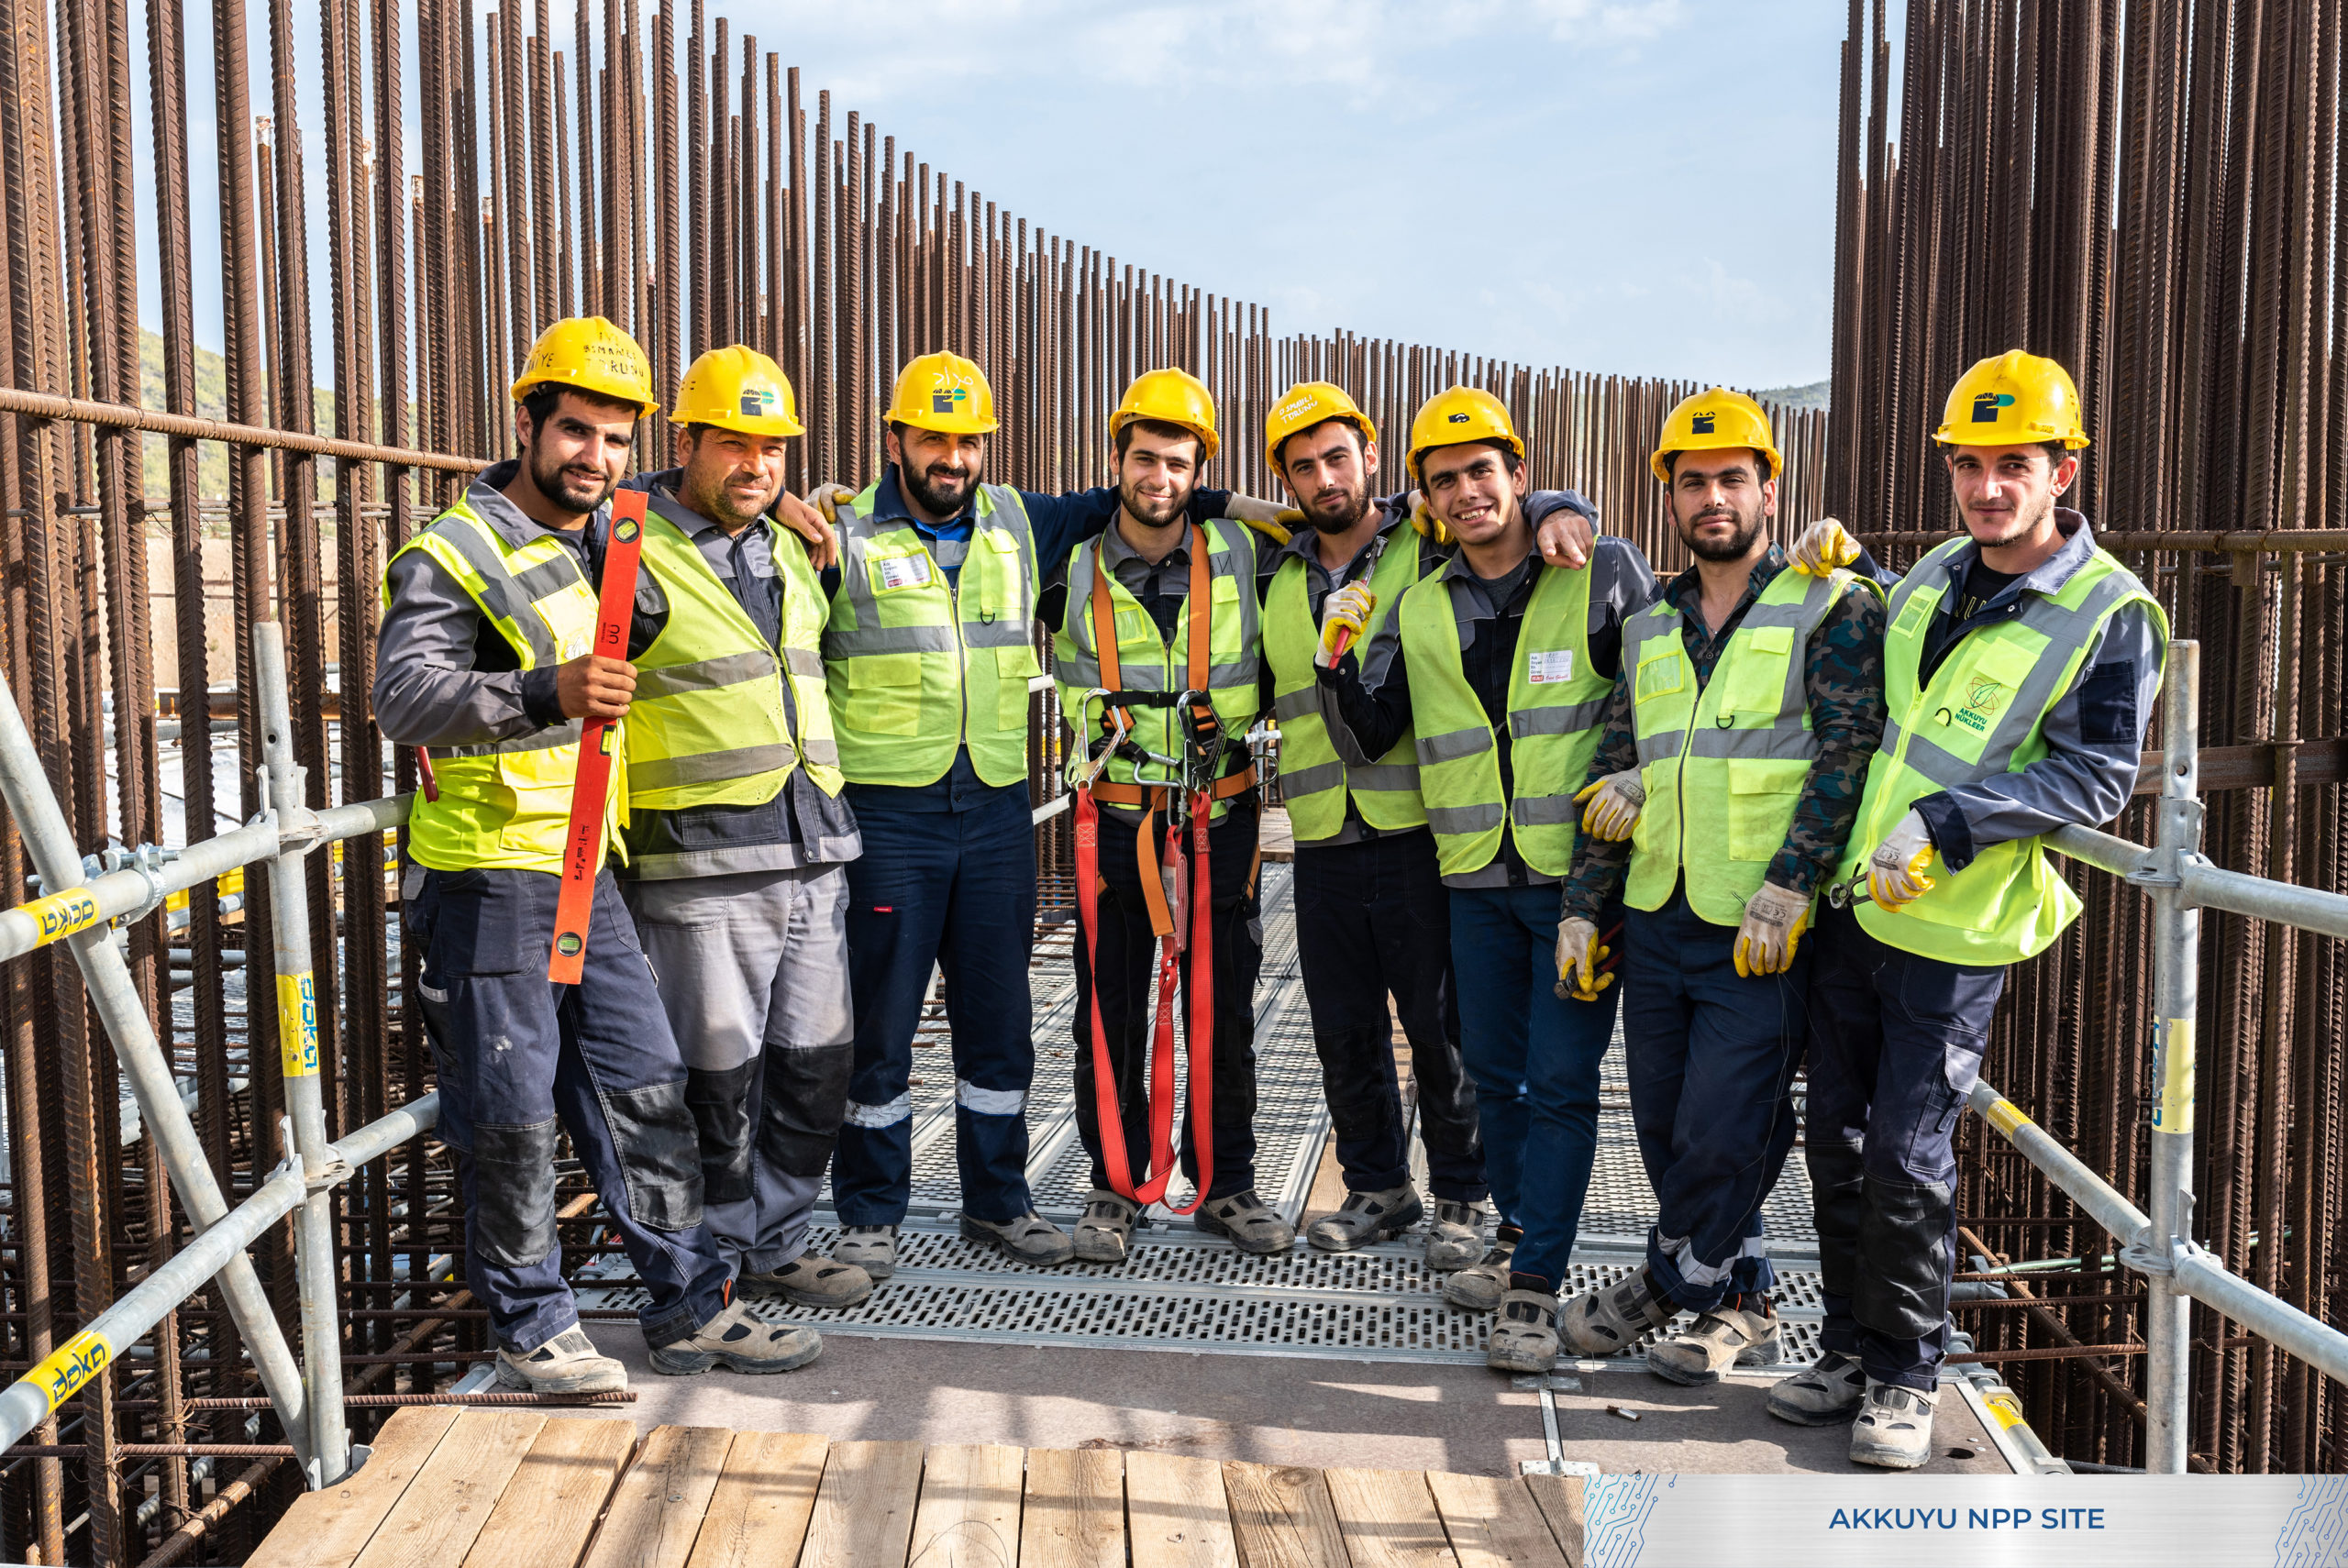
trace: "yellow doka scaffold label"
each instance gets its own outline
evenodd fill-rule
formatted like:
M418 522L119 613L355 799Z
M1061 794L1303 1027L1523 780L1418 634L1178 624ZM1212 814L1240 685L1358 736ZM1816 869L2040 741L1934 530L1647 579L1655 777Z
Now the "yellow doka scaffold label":
M52 1410L71 1397L93 1376L110 1364L115 1351L109 1337L95 1330L84 1330L28 1371L22 1380L39 1388Z
M305 971L298 975L280 975L277 979L279 1024L282 1073L288 1078L316 1076L319 1070L314 974Z
M2195 1061L2195 1021L2189 1018L2175 1018L2165 1021L2164 1032L2156 1044L2154 1078L2158 1092L2153 1122L2155 1132L2185 1135L2194 1131Z
M22 912L33 919L39 926L38 944L44 944L67 937L99 922L99 907L94 895L86 889L76 888L39 898L21 906Z

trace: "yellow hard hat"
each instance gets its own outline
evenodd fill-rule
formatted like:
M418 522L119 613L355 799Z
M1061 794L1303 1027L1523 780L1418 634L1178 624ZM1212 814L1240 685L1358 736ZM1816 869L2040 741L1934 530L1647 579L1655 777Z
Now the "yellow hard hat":
M1375 425L1343 390L1327 381L1306 381L1293 386L1273 404L1266 418L1266 464L1276 471L1279 469L1279 452L1286 438L1333 419L1342 419L1355 425L1367 444L1378 439Z
M1129 385L1111 420L1112 439L1128 424L1146 420L1176 425L1194 432L1202 443L1201 463L1213 459L1219 447L1213 397L1204 383L1180 368L1168 367L1144 372Z
M1767 459L1769 480L1781 476L1783 465L1769 416L1754 399L1723 387L1717 387L1682 400L1667 417L1659 443L1651 457L1650 467L1657 479L1668 484L1672 473L1666 458L1676 452L1744 447L1755 450Z
M1514 431L1505 406L1494 395L1477 388L1456 384L1429 398L1413 417L1407 464L1413 484L1423 484L1420 462L1426 452L1442 447L1490 440L1503 441L1523 461L1526 449Z
M537 385L557 384L614 400L636 403L648 414L656 405L648 360L636 340L605 317L569 317L550 325L533 346L509 395L518 403Z
M989 434L998 429L990 383L975 362L945 350L919 356L906 364L897 378L884 421L949 434Z
M784 372L772 359L743 345L706 350L685 372L670 421L679 425L705 425L753 436L796 436L804 433L796 414L794 392Z
M2016 349L1978 360L1958 380L1949 395L1935 439L1944 444L2001 447L2059 441L2069 449L2084 449L2090 444L2081 419L2081 401L2072 378L2057 361Z

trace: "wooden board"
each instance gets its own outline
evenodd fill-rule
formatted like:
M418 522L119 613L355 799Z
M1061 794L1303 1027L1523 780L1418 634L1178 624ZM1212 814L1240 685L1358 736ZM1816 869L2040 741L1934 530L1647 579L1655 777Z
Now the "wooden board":
M916 1441L857 1441L831 1445L798 1568L905 1568L923 1469L923 1445Z
M1506 1565L1528 1564L1537 1568L1564 1568L1566 1560L1554 1535L1521 1480L1432 1472L1425 1477L1437 1505L1460 1568L1502 1568Z
M725 1429L660 1426L646 1437L632 1466L622 1476L586 1562L587 1568L683 1568L736 1434Z
M301 1496L248 1562L257 1568L349 1568L460 1415L451 1407L410 1407L395 1410L377 1435L368 1463L339 1485Z
M737 1432L687 1564L690 1568L789 1568L798 1560L825 1466L827 1441L822 1436L770 1432Z
M1333 1509L1353 1568L1459 1568L1423 1472L1332 1468L1324 1473Z
M461 1412L358 1558L357 1568L459 1568L484 1527L496 1502L535 1441L548 1418L531 1411L484 1409Z
M1220 1464L1212 1460L1134 1450L1124 1456L1132 1568L1237 1568L1238 1560Z
M1348 1561L1327 1487L1320 1471L1301 1467L1279 1467L1227 1461L1222 1470L1240 1568L1331 1568Z
M1585 1537L1585 1478L1580 1476L1525 1475L1523 1483L1545 1518L1571 1568L1583 1568Z
M1124 1455L1113 1449L1068 1450L1036 1449L1026 1453L1026 1481L1020 1541L1020 1568L1125 1568Z
M926 1452L908 1562L915 1568L1018 1568L1024 1453L1017 1446L947 1444L930 1446Z
M573 1568L586 1545L616 1478L637 1444L634 1424L618 1419L548 1419L505 1488L464 1562L464 1568Z

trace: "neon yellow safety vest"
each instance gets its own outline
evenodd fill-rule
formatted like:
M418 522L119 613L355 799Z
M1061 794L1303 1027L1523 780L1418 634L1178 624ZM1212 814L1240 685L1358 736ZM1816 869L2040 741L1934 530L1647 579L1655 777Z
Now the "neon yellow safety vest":
M707 805L758 805L773 799L798 766L828 795L836 795L842 784L820 649L825 614L819 582L797 537L761 519L782 586L780 651L795 701L798 734L787 723L776 652L691 538L655 509L648 512L641 563L658 580L669 602L669 617L659 635L637 659L637 683L625 732L631 809L670 810Z
M1682 609L1661 598L1625 623L1623 664L1631 676L1637 754L1647 798L1636 823L1624 900L1643 911L1661 909L1684 877L1689 907L1710 923L1735 927L1784 841L1819 747L1811 722L1806 685L1807 647L1854 575L1841 570L1823 580L1786 569L1763 588L1731 636L1701 692L1684 644Z
M1543 566L1526 609L1509 679L1507 703L1513 795L1504 799L1496 737L1482 703L1464 674L1459 596L1449 584L1456 558L1433 571L1401 596L1400 631L1411 691L1421 790L1444 877L1471 873L1491 863L1509 832L1527 866L1547 876L1563 877L1570 867L1578 809L1574 801L1595 752L1612 682L1591 670L1588 643L1590 572Z
M823 641L829 700L842 770L850 783L923 786L946 776L958 750L967 745L977 775L990 785L1006 786L1026 778L1030 679L1042 674L1032 635L1037 574L1031 528L1016 490L979 486L968 543L940 541L935 553L908 521L872 522L877 482L837 511L841 572ZM963 549L958 589L950 589L939 558Z
M2043 731L2045 715L2077 682L2085 658L2113 613L2130 602L2148 605L2166 642L2166 618L2138 578L2100 547L2053 596L2024 591L2016 615L1970 630L1945 656L1928 684L1918 686L1926 634L1955 585L1951 570L1970 542L1961 537L1938 546L1911 569L1891 594L1885 656L1888 716L1881 747L1872 759L1857 823L1836 878L1850 878L1919 798L2026 767L2049 753ZM1961 872L1951 872L1935 850L1927 869L1934 886L1894 912L1860 901L1855 910L1865 930L1888 945L1951 963L1977 966L2011 965L2043 951L2079 912L2082 905L2032 837L1988 845Z
M532 734L486 745L429 748L437 801L417 797L409 818L409 854L417 863L442 871L505 867L559 874L583 724L573 719ZM591 650L597 616L597 598L570 548L548 535L513 547L461 498L392 558L418 550L429 556L469 594L485 619L504 637L523 671L565 663ZM626 821L626 758L614 727L603 732L615 755L604 829L607 847ZM383 600L391 602L388 564Z
M1414 733L1409 729L1376 764L1351 769L1339 758L1320 713L1315 660L1320 648L1320 629L1311 608L1306 561L1285 559L1274 576L1265 604L1264 649L1275 679L1275 715L1280 727L1280 789L1295 839L1301 844L1334 837L1344 829L1348 791L1363 822L1383 833L1422 826L1428 821L1420 794ZM1379 551L1368 578L1376 603L1355 645L1365 650L1403 593L1442 559L1425 539L1399 516L1371 547Z
M1105 535L1076 546L1069 561L1067 605L1062 626L1054 636L1055 674L1063 712L1080 736L1068 761L1067 775L1073 783L1090 766L1085 743L1097 736L1102 701L1086 695L1103 685L1093 607L1096 575L1104 580L1114 622L1118 690L1177 693L1189 686L1188 654L1195 602L1187 594L1169 637L1162 636L1148 612L1112 572L1101 574L1098 561ZM1226 735L1241 742L1258 711L1260 643L1253 550L1244 524L1216 520L1189 529L1188 547L1207 549L1209 601L1207 690ZM1182 727L1171 707L1131 707L1132 740L1161 756L1182 756ZM1157 785L1180 781L1165 766L1113 755L1100 777L1123 785ZM1228 801L1217 799L1212 810L1217 820L1228 810Z

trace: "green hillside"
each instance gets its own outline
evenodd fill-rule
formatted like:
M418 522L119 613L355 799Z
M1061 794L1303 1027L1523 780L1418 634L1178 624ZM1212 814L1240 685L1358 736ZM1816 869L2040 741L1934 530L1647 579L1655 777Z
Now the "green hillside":
M195 349L196 415L216 420L227 419L225 357L200 346ZM169 406L165 392L164 348L159 333L141 331L141 404L160 411ZM225 446L208 441L198 444L199 494L205 499L224 499L227 492L227 458ZM168 438L150 433L143 437L145 490L151 499L168 495ZM313 389L314 429L329 435L335 431L334 399L330 389ZM327 500L333 496L331 465L320 464L319 498ZM167 525L160 516L151 521L160 531Z
M1821 381L1804 385L1782 387L1759 391L1755 395L1762 402L1790 409L1811 409L1824 410L1831 406L1831 381Z

